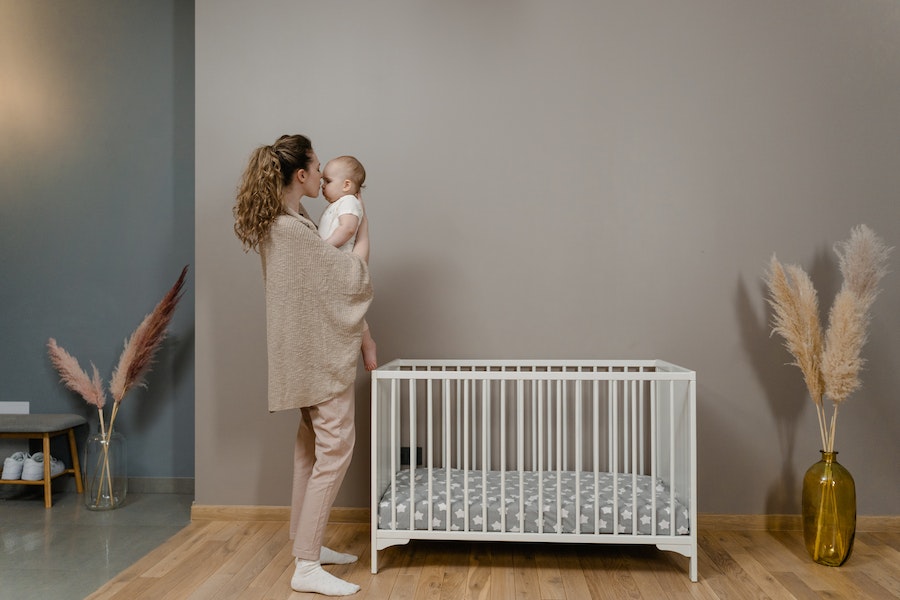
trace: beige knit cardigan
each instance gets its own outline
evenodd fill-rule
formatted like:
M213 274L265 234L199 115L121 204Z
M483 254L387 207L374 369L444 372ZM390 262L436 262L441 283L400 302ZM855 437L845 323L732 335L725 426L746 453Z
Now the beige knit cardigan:
M269 412L312 406L333 398L344 392L354 383L363 327L363 319L373 296L368 270L364 261L355 255L340 250L321 240L312 221L291 211L276 220L271 227L267 241L260 247L266 298L268 368L268 402Z

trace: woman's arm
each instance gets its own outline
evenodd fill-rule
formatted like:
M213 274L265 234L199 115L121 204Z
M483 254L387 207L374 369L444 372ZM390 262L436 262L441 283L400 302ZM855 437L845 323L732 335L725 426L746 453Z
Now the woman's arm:
M368 229L368 222L367 215L364 214L358 228L356 235L357 235L354 247L352 253L358 256L368 264L370 248Z

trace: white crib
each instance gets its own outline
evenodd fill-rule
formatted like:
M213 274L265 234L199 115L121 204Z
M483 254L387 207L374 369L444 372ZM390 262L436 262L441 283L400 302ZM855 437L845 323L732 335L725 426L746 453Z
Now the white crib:
M529 361L397 360L372 371L372 558L372 574L377 572L377 551L414 539L635 544L649 544L690 557L689 578L697 582L696 379L693 371L662 361Z

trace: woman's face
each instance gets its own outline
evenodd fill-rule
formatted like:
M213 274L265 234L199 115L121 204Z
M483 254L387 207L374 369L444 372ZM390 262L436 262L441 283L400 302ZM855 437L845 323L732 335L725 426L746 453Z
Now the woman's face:
M318 198L321 185L321 176L322 178L320 163L318 158L314 152L312 152L310 158L307 170L304 170L306 177L302 185L303 195L312 198Z

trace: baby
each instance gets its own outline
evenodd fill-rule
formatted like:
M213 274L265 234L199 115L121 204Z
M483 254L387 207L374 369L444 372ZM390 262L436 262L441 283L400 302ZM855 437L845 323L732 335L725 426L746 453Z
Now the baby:
M367 221L360 227L364 222L364 209L358 194L364 186L366 174L365 170L359 161L351 156L341 156L329 161L325 166L322 177L322 188L324 197L329 204L320 218L319 233L323 240L344 251L353 252L367 260L369 251ZM368 323L364 321L364 328L361 349L365 368L370 371L377 367L376 346L369 329Z

